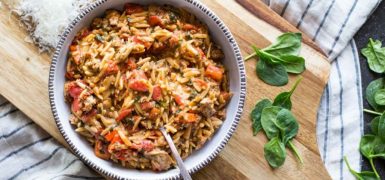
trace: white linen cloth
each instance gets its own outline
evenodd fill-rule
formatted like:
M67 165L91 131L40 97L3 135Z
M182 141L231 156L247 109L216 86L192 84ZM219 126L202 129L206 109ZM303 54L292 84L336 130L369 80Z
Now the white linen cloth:
M324 93L318 115L317 134L321 155L330 174L333 179L354 179L341 159L344 155L348 156L353 169L360 170L361 158L358 149L358 144L363 132L362 97L359 61L356 47L352 37L378 5L381 0L321 0L264 0L270 7L309 36L328 54L332 64L330 79ZM0 148L0 172L3 179L88 179L101 178L89 169L79 160L67 150L60 145L12 105L0 97Z

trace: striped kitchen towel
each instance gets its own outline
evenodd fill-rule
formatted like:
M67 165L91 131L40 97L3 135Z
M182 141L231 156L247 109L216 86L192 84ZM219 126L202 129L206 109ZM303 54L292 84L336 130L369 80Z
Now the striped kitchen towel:
M319 147L322 158L327 169L333 179L354 179L343 162L343 155L347 156L353 168L357 170L361 170L361 157L359 151L359 142L363 132L362 94L360 69L357 49L353 39L354 35L379 4L381 0L295 0L266 0L265 2L276 12L282 16L310 37L321 47L328 56L332 64L331 72L329 81L322 98L320 108L318 113L317 134Z
M354 169L359 170L361 159L358 150L358 142L363 132L362 103L362 95L359 65L358 61L357 50L352 37L379 3L381 0L321 0L265 0L270 7L300 29L309 36L329 55L332 65L330 80L323 96L318 115L317 134L321 155L329 172L333 179L353 179L342 160L343 154L348 156ZM98 179L102 178L90 170L80 161L67 150L61 146L47 134L6 100L0 97L0 169L1 179ZM66 11L75 11L75 8L65 8ZM50 24L59 24L50 22L43 22ZM32 1L37 4L42 1ZM84 0L70 0L74 1L86 1ZM61 1L73 4L69 1ZM66 15L74 12L67 12Z

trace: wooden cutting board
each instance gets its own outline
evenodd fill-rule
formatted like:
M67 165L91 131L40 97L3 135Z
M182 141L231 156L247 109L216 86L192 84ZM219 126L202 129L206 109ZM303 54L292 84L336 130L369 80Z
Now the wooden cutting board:
M283 167L274 170L270 168L264 158L263 147L267 140L264 134L260 132L256 137L252 136L251 123L249 115L254 105L259 99L267 97L272 98L280 92L289 89L297 77L291 77L288 85L284 87L273 87L265 84L256 77L255 70L256 60L251 60L246 63L247 79L247 96L243 116L237 129L228 144L214 161L193 176L197 179L322 179L330 179L320 157L317 145L316 132L316 117L322 93L328 78L330 66L327 60L310 41L302 47L301 55L306 59L307 70L302 74L304 78L293 96L293 111L300 124L299 133L294 142L304 159L304 165L300 165L290 152ZM0 63L0 93L60 142L65 145L64 141L57 129L51 113L48 97L48 76L50 57L46 54L39 54L37 49L34 45L24 42L27 34L19 25L16 17L12 15L7 7L2 6L0 16ZM258 19L233 0L203 0L203 2L219 16L230 29L237 41L244 55L251 51L250 45L254 44L258 47L265 47L272 42L282 33L278 28L287 27L286 22L260 2L255 0L257 12L261 12L263 16Z

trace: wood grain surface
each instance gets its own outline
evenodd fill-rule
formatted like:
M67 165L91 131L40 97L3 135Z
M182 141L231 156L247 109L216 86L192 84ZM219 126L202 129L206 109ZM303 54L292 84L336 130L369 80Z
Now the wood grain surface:
M303 44L301 54L306 60L307 70L302 74L304 78L293 95L293 112L299 121L300 127L299 133L294 142L305 161L301 166L290 152L283 167L274 170L270 168L264 158L263 147L267 141L263 132L253 137L249 117L250 112L258 100L265 97L272 98L283 90L288 90L297 77L291 77L288 85L284 87L274 87L264 84L255 76L255 60L251 60L246 63L247 81L247 96L243 116L237 129L228 144L215 160L206 167L193 175L194 179L326 179L330 178L321 161L317 145L316 132L316 116L321 96L329 74L330 65L324 56L309 45ZM64 141L57 129L51 113L48 97L48 76L50 57L46 54L39 54L36 47L24 41L27 36L26 32L20 27L16 17L12 15L6 6L2 6L0 16L0 33L4 35L0 37L0 93L60 142L65 145ZM273 26L277 24L266 22L273 20L258 18L250 13L233 0L203 0L203 2L219 16L230 29L237 41L244 55L251 51L250 45L254 44L260 48L269 45L278 36L282 33L280 29ZM260 11L267 11L268 7L256 1ZM274 21L286 24L282 18L274 16Z

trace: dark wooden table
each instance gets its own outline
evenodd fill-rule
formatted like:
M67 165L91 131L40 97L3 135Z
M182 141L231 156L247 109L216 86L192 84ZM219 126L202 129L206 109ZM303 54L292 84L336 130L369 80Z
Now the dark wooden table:
M382 1L378 7L375 11L355 36L354 38L356 42L357 47L359 50L365 47L367 43L369 38L377 39L382 41L384 46L385 42L385 1ZM367 63L365 58L360 54L361 73L363 93L364 93L367 86L372 80L385 76L370 71ZM382 179L385 179L385 160L377 160L376 165L377 169L381 175ZM370 123L374 116L367 114L364 115L365 128L365 132L370 132ZM363 158L363 170L369 170L370 166L367 160ZM369 108L368 103L364 99L364 107Z

